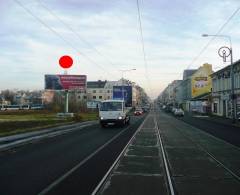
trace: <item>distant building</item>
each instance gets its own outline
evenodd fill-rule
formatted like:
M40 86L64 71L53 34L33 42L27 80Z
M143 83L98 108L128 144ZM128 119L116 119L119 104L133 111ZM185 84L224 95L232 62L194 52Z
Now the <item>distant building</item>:
M186 69L188 70L184 70L183 75L183 80L178 83L175 88L176 96L176 101L177 105L185 110L189 110L187 103L187 101L191 99L192 98L191 91L191 76L198 70L196 69Z
M7 100L6 101L4 97L0 95L0 105L10 105L11 103L11 102Z
M209 112L207 111L212 109L210 109L210 104L209 100L211 92L212 84L212 80L210 76L213 72L212 71L212 65L208 64L204 64L197 69L184 70L183 75L183 80L175 80L167 86L161 94L159 98L164 104L168 104L173 106L180 107L187 111L195 111L203 113Z
M102 80L94 81L88 81L86 90L71 90L69 93L69 101L80 103L83 103L87 105L87 107L92 108L97 105L100 101L111 99L113 99L113 88L116 86L131 86L132 88L132 101L131 105L134 106L140 105L145 103L148 99L146 94L142 88L138 86L134 83L128 80L123 79L121 79L117 81L100 81ZM61 96L63 100L64 98L64 93L63 91L51 90L45 90L43 94L43 101L45 104L49 104L53 102L54 100L54 95Z
M26 91L19 91L14 95L12 104L23 105L41 104L42 104L43 101L42 96L42 91L30 91L32 92Z
M107 94L111 94L109 93L111 92L107 93L109 92L105 89L105 83L106 85L107 81L103 81L99 80L97 81L88 81L87 84L87 100L90 101L104 101L102 100L110 99Z
M53 102L55 91L53 90L45 90L42 95L43 100L43 104L49 104Z

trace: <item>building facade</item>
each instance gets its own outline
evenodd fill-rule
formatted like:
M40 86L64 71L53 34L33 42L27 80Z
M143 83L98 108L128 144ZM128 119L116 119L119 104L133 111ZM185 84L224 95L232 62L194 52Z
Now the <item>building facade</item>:
M231 67L230 65L212 74L212 80L213 84L212 89L212 113L216 115L225 117L230 118L232 118L232 111L231 80ZM239 115L240 111L240 59L233 64L234 68L234 81L235 107L235 111L236 111L235 115Z

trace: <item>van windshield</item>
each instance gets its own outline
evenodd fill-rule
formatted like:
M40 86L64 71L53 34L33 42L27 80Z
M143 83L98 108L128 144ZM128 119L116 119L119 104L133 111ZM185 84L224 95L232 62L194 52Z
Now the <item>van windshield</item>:
M122 109L122 102L103 102L100 107L100 111L121 111Z

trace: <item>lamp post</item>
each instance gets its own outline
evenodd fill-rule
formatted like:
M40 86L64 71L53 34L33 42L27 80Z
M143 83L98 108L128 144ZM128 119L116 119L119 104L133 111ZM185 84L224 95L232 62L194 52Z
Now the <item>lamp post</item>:
M227 38L229 41L230 47L221 47L218 52L221 57L222 57L224 62L226 62L226 57L230 56L230 67L231 83L231 92L232 108L232 122L235 123L236 121L235 103L234 84L234 79L233 62L232 45L231 37L227 35L214 35L204 34L201 36L206 37L210 37L208 36L216 37L220 37ZM229 52L227 55L226 50L226 48Z
M124 87L123 76L125 72L136 70L137 69L123 69L125 70L120 70L122 73L122 96L124 102Z

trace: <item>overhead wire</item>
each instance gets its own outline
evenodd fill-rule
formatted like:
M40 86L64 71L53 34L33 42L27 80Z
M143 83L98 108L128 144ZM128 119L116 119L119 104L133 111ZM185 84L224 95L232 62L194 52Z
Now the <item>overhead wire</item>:
M149 78L148 65L146 57L145 45L143 35L142 21L141 16L141 12L139 2L139 0L136 0L137 6L138 19L139 27L140 37L142 48L143 56L145 71L145 76L150 90L153 94L153 92L150 80Z
M233 18L238 12L239 12L240 8L239 6L230 16L219 29L214 35L207 43L193 59L189 65L187 66L185 70L190 68L193 64L195 62L199 59L199 58L209 46L216 38L218 34L219 35L226 26ZM179 76L179 77L182 76L182 72ZM176 87L177 87L181 84L179 83Z
M85 54L82 52L76 47L72 44L60 34L55 30L52 28L37 16L29 9L25 6L18 0L12 0L15 2L21 7L36 20L44 26L59 38L75 51L75 52L79 54L89 61L91 63L95 65L99 68L106 74L110 74L110 75L115 77L116 76L109 72L107 70L90 58Z
M217 37L213 36L207 43L200 51L198 55L193 58L193 59L187 67L188 70L193 64L202 54L216 38ZM219 35L225 27L232 19L238 12L239 12L240 8L239 6L231 15L226 21L214 35L215 35Z
M111 60L110 60L97 49L82 37L81 36L81 35L68 24L65 22L56 14L43 3L42 0L36 0L34 1L38 2L41 7L42 7L50 14L54 17L64 26L70 31L80 40L86 44L86 45L92 49L106 61L113 66L115 66L112 62Z

